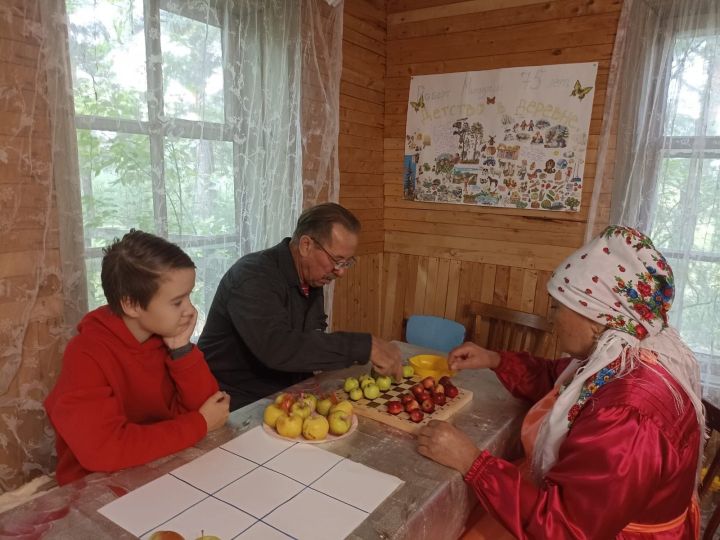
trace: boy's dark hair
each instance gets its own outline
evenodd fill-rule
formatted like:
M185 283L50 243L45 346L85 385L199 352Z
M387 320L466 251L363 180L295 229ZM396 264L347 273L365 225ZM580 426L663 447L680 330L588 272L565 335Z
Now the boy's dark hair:
M318 241L326 243L330 243L332 239L332 228L335 223L341 225L349 231L355 234L359 234L361 229L361 225L359 221L350 211L338 204L334 203L323 203L306 209L299 218L294 232L292 238L292 242L297 242L301 236L306 235L311 237Z
M138 230L132 229L120 239L116 239L110 246L103 249L104 256L102 260L101 281L104 293L111 311L119 316L123 314L121 300L125 298L138 303L145 310L159 287L159 281L163 273L172 269L195 268L193 261L180 247L160 237Z

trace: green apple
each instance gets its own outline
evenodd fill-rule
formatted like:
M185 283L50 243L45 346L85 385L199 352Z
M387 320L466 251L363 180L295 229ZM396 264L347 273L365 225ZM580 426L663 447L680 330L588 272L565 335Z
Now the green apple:
M279 434L285 437L292 438L296 438L301 434L304 420L303 417L296 415L289 415L284 414L277 419L276 424L276 429Z
M329 422L323 415L314 415L308 418L303 422L302 434L305 439L312 440L322 440L326 438L329 430Z
M375 384L371 384L366 386L363 390L364 395L367 399L371 400L376 398L380 395L380 391L379 387Z
M376 384L376 380L371 377L368 377L360 382L360 388L363 389L367 386Z
M391 377L381 375L376 379L376 383L380 391L386 391L390 389L392 384L392 380Z
M263 419L264 422L271 427L275 428L277 419L286 412L279 406L273 403L267 406L264 412Z
M349 393L352 390L359 387L359 382L356 378L352 377L349 377L345 379L343 387L344 391Z
M356 389L351 390L349 394L350 399L354 400L352 401L357 401L363 397L363 392L364 391L359 388L354 388Z
M331 398L327 397L326 398L320 399L317 403L316 412L324 416L327 416L329 412L331 407L333 406L333 402Z
M335 411L329 415L328 419L329 427L329 432L335 435L343 435L348 431L352 423L352 416L342 411Z
M404 365L403 368L403 377L405 378L409 378L413 376L414 374L414 369L412 366L408 365Z
M331 414L338 411L342 411L349 415L351 415L353 411L353 406L349 401L343 400L332 406L329 412Z
M313 412L309 404L304 401L298 401L293 404L290 409L290 414L298 416L304 419L310 416Z

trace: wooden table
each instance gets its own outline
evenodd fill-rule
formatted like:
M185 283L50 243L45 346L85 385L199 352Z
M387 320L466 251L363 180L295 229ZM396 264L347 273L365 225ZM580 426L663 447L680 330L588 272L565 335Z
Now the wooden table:
M361 416L357 432L348 438L321 446L326 450L403 479L404 485L380 505L351 535L350 539L452 539L458 536L475 501L460 474L425 458L416 452L415 437ZM128 492L198 457L261 423L263 411L269 400L262 399L232 413L226 426L210 434L194 447L143 466L110 474L97 473L63 487L55 489L21 506L0 515L0 539L58 538L76 540L106 538L121 539L134 537L97 512L99 508ZM515 457L520 425L528 404L511 397L490 370L461 372L454 378L457 385L472 390L474 401L453 419L453 423L470 435L480 447L500 456ZM356 366L344 370L320 374L292 388L326 391L340 387L345 377L369 371L368 366ZM405 357L433 351L398 342Z

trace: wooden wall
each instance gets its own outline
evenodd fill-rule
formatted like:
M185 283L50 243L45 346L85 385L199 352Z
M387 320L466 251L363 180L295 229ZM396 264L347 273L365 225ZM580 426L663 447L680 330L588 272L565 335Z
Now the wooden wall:
M336 282L333 321L334 328L379 333L381 309L381 286L384 237L383 207L384 203L384 153L383 146L385 101L386 13L384 0L344 0L343 65L340 93L340 124L339 147L340 181L340 202L356 214L363 226L358 265Z
M41 62L38 3L21 0L6 0L0 8L0 368L0 387L9 386L0 397L0 492L13 488L51 468L52 438L47 436L48 427L41 403L53 383L59 367L60 352L64 341L60 330L63 318L57 212L54 195L46 80L37 74Z
M379 332L385 338L400 338L403 319L414 313L439 315L470 324L465 312L468 301L478 300L545 315L548 305L545 283L554 267L583 242L594 181L610 61L623 0L387 0L384 139L383 210L384 244L380 284L382 301ZM411 75L591 61L599 62L590 129L582 204L578 213L488 208L413 202L402 199L403 155L407 104ZM607 221L611 187L610 181L601 189L599 222ZM353 278L354 288L374 279L361 268ZM349 327L372 331L377 328L362 326L356 317L342 321ZM351 177L340 188L353 190ZM362 304L353 308L353 313L363 313ZM611 145L610 162L615 155Z

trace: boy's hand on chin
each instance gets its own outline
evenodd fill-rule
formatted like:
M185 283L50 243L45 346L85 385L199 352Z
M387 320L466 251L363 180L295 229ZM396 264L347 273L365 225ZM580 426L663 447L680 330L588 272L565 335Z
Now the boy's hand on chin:
M162 338L169 349L176 349L182 347L190 342L190 337L192 336L197 320L197 309L193 306L193 312L191 317L187 324L183 326L178 334L174 336L166 336Z

